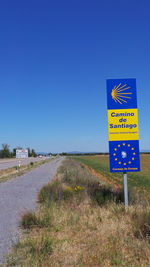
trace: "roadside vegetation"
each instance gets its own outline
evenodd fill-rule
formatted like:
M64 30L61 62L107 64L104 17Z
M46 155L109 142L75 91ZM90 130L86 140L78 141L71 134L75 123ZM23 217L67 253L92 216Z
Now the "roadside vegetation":
M101 180L103 180L114 187L122 188L123 178L122 173L110 173L109 170L109 159L108 155L102 155L100 156L84 156L74 157L75 159L89 167L89 170L99 176ZM150 199L150 178L149 180L150 172L150 154L141 154L141 170L140 172L128 173L128 181L129 189L131 190L135 189L139 194L143 194L147 199Z
M68 266L81 267L85 266L94 267L98 266L102 267L117 266L132 267L139 266L141 267L150 266L150 217L149 204L136 193L132 193L132 205L126 210L123 204L123 195L122 188L115 188L105 181L101 181L100 178L90 171L86 166L71 158L66 158L60 168L54 180L42 188L38 196L39 208L37 212L27 212L22 218L20 225L24 233L23 238L14 247L12 253L8 256L7 266L21 266L25 267L32 266L38 267L53 266L51 267Z
M52 159L45 159L40 161L34 162L30 162L29 164L25 165L21 165L20 168L17 166L16 166L9 168L0 170L0 183L10 179L24 174L32 169L37 167L50 161Z

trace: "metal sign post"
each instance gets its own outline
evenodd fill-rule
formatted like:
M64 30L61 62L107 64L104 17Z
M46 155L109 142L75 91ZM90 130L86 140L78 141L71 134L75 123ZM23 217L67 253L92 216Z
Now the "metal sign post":
M127 172L135 172L140 171L139 143L138 122L137 95L136 97L136 79L108 79L107 82L107 96L108 118L108 128L109 150L110 172L123 172L124 182L124 192L125 206L128 206L128 195L127 176Z
M128 189L127 176L127 172L125 172L123 173L124 187L124 198L125 206L128 207Z

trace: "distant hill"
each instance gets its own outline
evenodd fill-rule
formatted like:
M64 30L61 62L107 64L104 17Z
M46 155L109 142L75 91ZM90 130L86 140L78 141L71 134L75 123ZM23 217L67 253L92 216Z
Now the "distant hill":
M37 152L38 155L48 155L50 153L42 152Z
M94 154L93 153L95 154L100 153L102 152L83 152L77 151L74 151L70 152L66 152L64 153L71 154L88 154L86 153L90 154Z
M108 154L108 152L85 152L81 151L83 152L77 151L73 151L71 152L64 152L60 154L65 155L95 155Z

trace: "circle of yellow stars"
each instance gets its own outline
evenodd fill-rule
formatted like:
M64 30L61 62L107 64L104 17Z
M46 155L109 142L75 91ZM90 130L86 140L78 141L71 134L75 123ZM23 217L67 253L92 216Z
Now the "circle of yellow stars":
M134 147L133 147L129 144L126 145L129 147L131 147L132 153L132 157L130 161L128 161L128 164L131 164L132 162L133 160L134 162L135 158L134 156L137 154L134 152ZM116 155L115 151L116 153L119 147L120 149L121 145L119 143L115 149L114 147L114 151L113 156L116 158L113 160L118 161L119 166L121 163L122 165L122 163L120 160L119 162L117 157L115 157ZM122 143L122 147L123 145L125 148L126 144L127 143ZM127 163L123 163L123 164L125 167L127 164Z

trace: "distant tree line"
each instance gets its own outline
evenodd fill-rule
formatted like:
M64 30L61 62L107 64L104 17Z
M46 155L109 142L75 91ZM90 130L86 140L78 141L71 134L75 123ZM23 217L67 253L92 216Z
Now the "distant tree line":
M108 152L104 152L92 153L93 152L89 153L81 153L83 152L79 153L81 152L77 153L71 153L63 152L58 155L63 156L88 156L103 155L109 155L109 153ZM150 152L140 152L140 154L150 154Z
M11 158L16 157L16 150L18 149L22 149L21 147L13 148L13 149L11 152L8 144L2 144L2 149L0 151L0 158ZM28 156L31 157L36 157L37 155L34 149L27 148L28 150Z
M58 155L65 156L87 156L94 155L92 156L97 155L108 155L107 151L106 153L104 152L100 152L94 153L90 152L92 153L88 152L87 153L85 152L86 153L80 152L82 153L78 152L80 153L69 153L63 152Z

